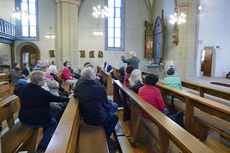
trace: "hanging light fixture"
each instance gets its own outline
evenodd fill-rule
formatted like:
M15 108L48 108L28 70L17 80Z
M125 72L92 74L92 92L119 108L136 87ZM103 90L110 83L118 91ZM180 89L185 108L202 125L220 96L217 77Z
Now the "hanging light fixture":
M182 13L178 16L178 14L176 13L172 14L174 15L170 15L170 18L169 23L173 25L177 23L178 24L186 23L186 14Z
M96 18L100 17L103 18L110 16L109 15L109 9L105 6L104 6L103 10L99 4L98 6L94 6L93 9L93 11L92 15Z
M99 24L97 24L97 26L95 30L93 31L93 35L98 36L102 36L103 34L103 30L99 28Z
M55 34L52 30L52 27L50 25L50 31L45 34L45 37L48 39L55 39Z
M18 21L21 17L21 12L17 6L16 9L13 9L12 17L18 19Z

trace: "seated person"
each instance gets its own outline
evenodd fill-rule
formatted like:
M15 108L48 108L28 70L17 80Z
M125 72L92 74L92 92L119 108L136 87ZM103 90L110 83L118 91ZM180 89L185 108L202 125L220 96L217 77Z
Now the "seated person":
M59 88L59 94L63 96L67 96L68 98L69 95L67 91L65 91L65 90L62 86L63 81L59 79L59 77L57 75L58 71L57 70L52 68L51 70L49 66L48 70L50 74L53 78L54 80L58 82Z
M20 70L19 65L18 63L14 63L12 66L12 67L10 71L10 78L12 82L12 83L21 84L25 85L27 80L27 78L20 74Z
M75 79L78 79L82 76L78 73L74 72L74 71L72 67L72 63L70 61L70 65L69 69L71 74Z
M115 149L116 147L116 143L111 139L111 135L118 121L118 117L115 113L111 112L110 111L110 105L107 99L107 95L105 89L102 85L100 85L95 82L96 78L96 74L94 70L90 67L86 68L84 68L81 73L82 78L81 79L76 85L75 92L74 92L76 97L77 95L79 102L80 108L80 112L83 116L83 120L86 124L98 126L103 126L105 130L106 135L109 148L111 149Z
M96 83L97 83L104 86L105 84L103 80L103 77L98 73L96 73L96 81L95 79ZM84 68L92 67L90 68L94 69L94 65L89 62L87 62L84 64Z
M70 83L74 88L75 86L77 81L78 80L74 78L71 74L69 68L71 65L69 61L65 61L63 65L64 65L64 67L62 71L62 77L65 82Z
M43 129L43 137L37 149L37 151L45 151L46 148L48 144L52 134L57 124L56 120L55 119L51 117L50 106L50 102L54 101L57 102L62 102L67 101L70 99L69 98L61 96L56 96L52 94L48 91L44 90L41 86L43 86L45 82L45 77L43 72L39 71L36 71L31 73L30 77L31 83L30 83L25 86L21 86L17 88L14 90L14 94L18 96L20 100L21 107L20 108L19 115L19 119L22 123L23 125L31 127L38 127L36 128L42 127Z
M133 70L130 76L129 80L130 84L129 82L129 88L134 91L134 92L138 94L139 88L145 85L143 84L142 79L142 72L138 69L134 69L136 70Z
M41 64L41 60L38 60L36 66L35 64L34 70L40 70Z
M180 78L175 75L175 69L171 67L171 68L168 69L167 74L169 76L165 77L164 82L165 85L178 89L182 90L182 84ZM171 99L171 96L167 96L168 99Z
M124 79L124 85L129 86L129 80L131 72L134 70L133 66L129 65L131 66L127 66L126 69L126 73Z
M230 79L230 72L226 75L226 79Z
M30 67L28 63L24 63L23 73L26 77L32 72L32 68Z
M104 64L103 70L106 72L110 73L113 79L117 80L117 79L114 74L113 71L113 67L110 65L109 64L106 60L106 62Z
M56 74L58 73L58 72L55 61L52 61L49 67L48 66L48 71L51 72L51 71Z
M119 81L122 83L124 83L125 71L125 67L123 66L119 68Z
M141 97L153 106L173 120L181 126L183 127L183 112L179 112L175 114L171 115L170 114L168 110L165 106L161 93L161 92L156 86L157 81L158 83L158 77L152 74L150 74L145 77L145 82L144 86L139 89L138 95ZM143 117L148 119L148 116L146 115L142 112L142 115Z

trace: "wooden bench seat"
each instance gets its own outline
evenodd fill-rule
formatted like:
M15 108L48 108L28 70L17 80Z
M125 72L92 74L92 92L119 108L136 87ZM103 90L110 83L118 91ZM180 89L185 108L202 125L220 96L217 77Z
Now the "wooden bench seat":
M94 126L87 125L82 122L80 116L78 99L72 95L71 94L70 99L70 100L56 129L45 153L74 153L78 152L85 153L108 153L108 149L104 130L102 127Z
M38 130L37 128L25 127L27 126L22 125L20 121L15 124L14 121L14 116L13 118L14 113L18 111L19 109L19 100L17 96L13 95L12 95L2 101L0 105L0 122L7 120L7 122L9 129L1 138L2 149L2 153L17 153L17 152L22 150L31 151L35 151L36 144L37 140Z
M38 128L33 128L22 125L21 122L17 122L13 127L9 129L9 131L1 137L2 145L2 153L17 153L17 152L22 150L31 151L35 151L36 143L37 142Z
M215 131L216 131L230 140L230 122L228 122L224 120L213 115L207 114L209 113L204 112L197 108L194 108L194 115L198 121L205 125L206 126L207 126ZM176 108L177 109L185 112L185 108L187 106L182 101L176 100L175 99L174 104ZM167 104L171 106L170 101L168 101ZM204 139L207 137L203 138Z
M117 123L116 127L115 128L115 134L120 147L120 149L122 152L123 153L133 153L133 150L131 145L127 137L123 131L122 126L121 127L120 123Z
M105 129L101 126L94 126L88 125L83 122L82 122L80 126L79 137L78 142L78 152L81 153L108 153L109 151L106 140L106 136L104 130Z

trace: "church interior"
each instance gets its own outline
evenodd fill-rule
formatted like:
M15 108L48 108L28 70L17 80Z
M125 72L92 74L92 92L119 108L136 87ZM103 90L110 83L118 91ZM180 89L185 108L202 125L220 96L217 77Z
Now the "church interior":
M230 153L230 50L230 28L230 17L230 0L90 0L0 0L0 131L0 153L14 153L19 152L72 153L76 152L85 153L179 153L183 152L204 153ZM50 100L48 106L49 114L55 118L56 125L45 145L42 144L48 128L43 124L27 125L26 118L37 120L28 114L39 113L33 110L30 104L26 104L25 92L18 93L18 90L24 90L28 84L33 84L40 74L43 78L50 94L67 98L63 104ZM90 124L86 121L87 115L84 111L89 111L93 108L99 108L97 112L101 113L101 104L91 104L90 108L83 109L89 101L100 100L102 95L99 90L106 94L106 102L110 107L113 103L118 107L112 114L119 118L114 127L111 136L108 136L107 130L113 122L108 119L102 125ZM91 91L90 83L84 92L80 90L84 87L83 83L90 80L97 80ZM146 96L150 85L154 90L152 99ZM32 103L39 100L40 96L33 95L31 86ZM57 87L53 90L50 80L55 81ZM138 83L142 84L136 92L133 87ZM38 84L40 90L46 90L44 85ZM22 117L22 111L28 113L26 117ZM164 104L152 104L161 100ZM160 100L153 96L157 92ZM151 79L156 83L148 83ZM94 95L90 95L95 87ZM164 113L165 108L170 115ZM37 111L41 105L36 105ZM13 79L21 75L17 80ZM140 74L139 76L131 77Z

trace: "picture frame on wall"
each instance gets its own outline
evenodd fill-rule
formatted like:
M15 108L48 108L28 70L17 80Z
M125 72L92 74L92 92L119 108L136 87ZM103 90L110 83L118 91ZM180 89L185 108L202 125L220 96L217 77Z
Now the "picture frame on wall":
M50 58L54 58L55 57L54 50L49 50L49 54Z

